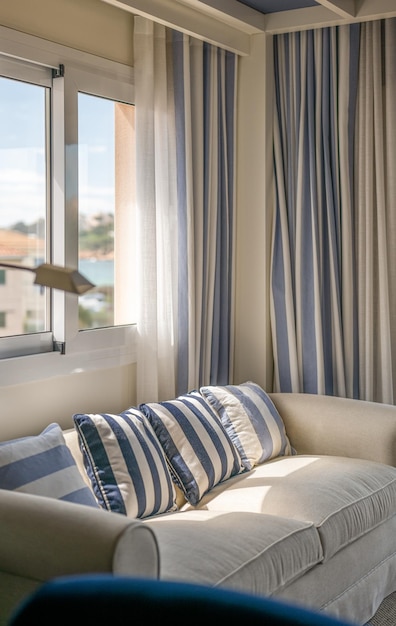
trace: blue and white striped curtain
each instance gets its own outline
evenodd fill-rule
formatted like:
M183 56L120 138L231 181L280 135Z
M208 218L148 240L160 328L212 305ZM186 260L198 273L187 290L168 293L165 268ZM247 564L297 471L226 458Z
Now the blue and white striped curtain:
M235 54L178 33L173 33L173 46L175 89L176 149L177 160L178 194L179 254L178 392L189 389L198 384L226 384L229 380L232 357L232 313L234 246L234 182L236 81L237 59Z
M214 46L173 31L143 18L135 17L134 22L136 133L136 198L139 264L138 269L139 299L138 312L137 397L139 402L165 400L204 384L227 384L232 367L232 308L234 265L234 153L237 56Z
M321 393L393 403L396 377L396 216L396 20L389 20L282 35L274 37L275 104L274 127L274 161L276 200L272 257L272 320L275 373L274 388L278 390Z

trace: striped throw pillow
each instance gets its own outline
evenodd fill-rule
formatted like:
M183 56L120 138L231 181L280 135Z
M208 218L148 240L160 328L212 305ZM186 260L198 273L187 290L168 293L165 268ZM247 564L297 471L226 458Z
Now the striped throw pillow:
M53 422L41 434L22 438L0 443L0 488L49 497L62 500L88 505L99 508L93 494L82 478L71 452L67 446L60 426Z
M87 473L90 479L99 504L105 509L123 514L133 518L143 518L175 509L176 493L163 451L150 424L139 410L133 407L117 415L109 414L75 414L73 420L77 431Z
M223 425L240 454L245 469L250 470L254 466L276 457L289 455L294 453L286 433L283 421L271 399L267 394L257 383L247 382L239 385L215 386L207 386L201 387L200 391L220 419Z
M139 407L147 416L154 429L168 459L175 482L181 487L187 500L193 505L197 504L204 494L218 483L243 470L239 454L232 443L221 423L199 392L194 391L170 401L144 404Z

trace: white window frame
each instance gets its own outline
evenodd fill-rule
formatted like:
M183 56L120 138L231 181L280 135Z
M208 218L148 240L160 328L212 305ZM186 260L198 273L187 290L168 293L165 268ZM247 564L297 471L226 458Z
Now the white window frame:
M9 356L14 356L32 354L51 351L53 342L53 335L51 331L44 331L39 333L16 336L17 337L2 337L0 340L0 358L3 359ZM1 56L1 75L5 77L18 80L48 88L52 88L52 77L50 68L8 57ZM50 258L49 239L47 236L47 244L46 256ZM50 308L49 292L46 301L47 312ZM50 204L50 197L47 193L47 203Z
M0 54L9 56L11 65L14 58L57 70L62 64L65 75L53 79L52 88L53 111L51 116L52 150L53 156L51 180L51 195L52 205L50 242L51 246L51 261L56 264L78 266L78 136L77 104L79 91L133 104L134 100L133 68L128 66L15 31L0 26ZM0 358L0 386L24 383L52 376L61 376L76 372L126 365L136 361L135 339L136 329L134 324L78 331L78 299L73 295L51 289L55 314L52 320L52 332L9 338L11 353L15 354L15 347L20 344L22 354L26 354L26 345L31 343L28 355ZM2 346L6 344L7 338L1 338ZM51 351L53 339L55 347Z

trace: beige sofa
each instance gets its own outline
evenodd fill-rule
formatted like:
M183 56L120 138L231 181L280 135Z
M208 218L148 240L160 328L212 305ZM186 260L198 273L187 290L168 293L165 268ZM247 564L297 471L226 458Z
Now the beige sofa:
M356 624L364 624L373 616L384 597L396 590L396 407L367 402L323 396L284 393L270 395L285 424L287 436L298 454L275 458L216 485L194 507L179 496L177 511L137 520L106 511L36 495L0 490L0 623L5 624L10 613L20 600L44 581L57 576L79 573L100 572L195 582L276 597L311 608L318 609ZM75 430L68 430L64 436L88 485Z

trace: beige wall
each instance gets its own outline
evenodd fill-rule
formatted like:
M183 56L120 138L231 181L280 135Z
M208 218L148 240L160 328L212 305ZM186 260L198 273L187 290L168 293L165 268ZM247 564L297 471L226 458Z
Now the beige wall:
M272 207L272 112L269 94L266 67L271 68L271 37L261 34L251 37L251 55L239 58L237 145L237 190L236 278L235 351L234 383L239 383L249 380L253 380L268 390L272 390L273 367L270 328L269 280Z
M0 5L0 25L80 50L128 65L133 65L133 17L131 13L116 8L100 0L1 0Z
M0 387L0 404L1 408L0 423L0 441L27 435L37 434L50 423L57 422L64 428L69 428L73 427L72 417L74 413L92 413L99 412L117 413L126 409L134 404L136 396L135 380L136 376L135 365L88 372L74 373L70 375L43 380L21 385L13 385L6 387Z

